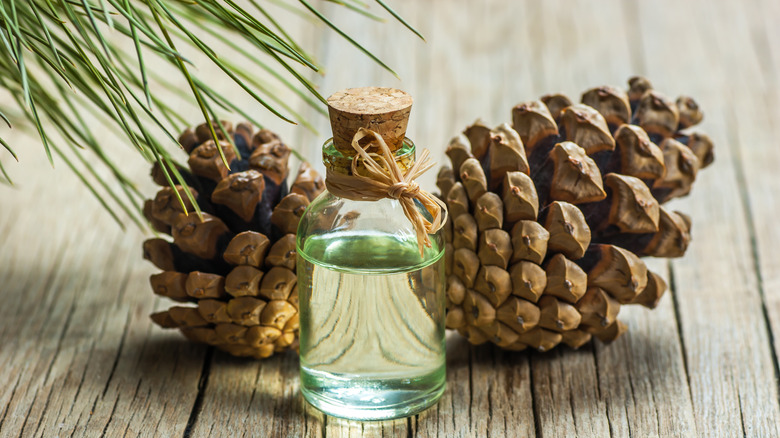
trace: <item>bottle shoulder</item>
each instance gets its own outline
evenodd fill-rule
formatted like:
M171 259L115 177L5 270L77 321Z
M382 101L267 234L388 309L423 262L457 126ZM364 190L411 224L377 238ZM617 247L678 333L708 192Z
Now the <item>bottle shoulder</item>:
M300 221L297 236L297 248L300 255L312 263L330 266L334 268L396 272L405 270L411 267L424 266L434 262L442 256L444 249L443 237L440 231L429 236L431 247L425 248L421 258L415 228L404 213L403 208L397 200L385 199L374 201L354 201L337 197L326 191L312 201Z

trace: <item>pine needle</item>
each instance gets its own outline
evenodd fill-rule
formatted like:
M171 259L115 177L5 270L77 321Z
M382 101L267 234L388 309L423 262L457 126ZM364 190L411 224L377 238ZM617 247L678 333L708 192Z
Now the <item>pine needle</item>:
M396 72L394 71L376 56L348 35L342 31L310 4L305 0L299 0L303 5L329 27L344 38L354 46L381 66L396 77L400 79Z
M6 181L2 181L7 184L13 186L14 184L12 180L8 174L7 173L3 165L1 159L0 161L0 172L3 176L5 180Z
M9 128L12 128L11 122L10 121L6 115L0 111L0 118L6 123Z
M12 156L17 162L19 161L18 157L14 151L6 141L1 137L0 138L0 143Z
M254 0L248 1L251 12L236 0L0 0L0 87L11 95L12 101L0 109L0 119L9 126L34 127L51 164L55 155L71 170L118 223L128 218L140 226L142 193L114 162L105 131L119 134L147 160L157 162L170 186L180 185L200 217L202 213L168 150L181 148L173 133L195 121L183 119L177 103L171 103L161 89L188 98L187 104L197 106L215 141L221 137L234 144L220 123L209 123L223 113L238 114L262 127L255 116L225 96L222 82L236 86L278 119L315 129L278 90L287 90L323 115L325 100L301 69L318 72L319 65L277 20L275 14ZM305 0L299 4L269 0L309 20L323 22L388 71L395 75L380 59L342 31ZM183 52L201 54L220 69L215 77L197 78L193 61L184 56ZM336 0L332 1L371 20L381 20L364 0ZM152 62L173 65L182 76L174 77L150 68ZM412 31L418 33L381 0L379 5ZM16 151L0 136L0 144L18 162ZM0 162L0 181L13 183ZM256 75L257 70L269 74L270 82ZM206 41L220 41L219 51ZM222 148L218 148L221 158L226 161Z
M376 2L395 18L398 21L411 31L421 39L425 42L425 37L413 27L397 13L389 6L382 0L376 0Z

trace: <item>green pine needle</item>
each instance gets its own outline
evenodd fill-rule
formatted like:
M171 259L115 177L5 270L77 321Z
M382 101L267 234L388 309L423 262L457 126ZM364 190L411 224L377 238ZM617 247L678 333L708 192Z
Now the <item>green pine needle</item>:
M198 215L202 214L168 150L180 147L174 133L196 121L183 119L176 107L158 91L175 92L200 110L205 122L235 113L262 127L251 114L226 97L212 84L228 82L237 86L253 100L279 119L314 129L278 91L289 90L297 97L323 115L325 99L301 70L320 71L318 62L289 35L272 10L261 2L327 25L396 77L391 68L328 20L323 13L305 0L298 4L277 0L248 0L251 11L231 0L0 0L0 87L10 94L16 107L0 107L0 119L9 126L35 127L50 163L61 162L72 171L120 225L125 217L141 226L143 195L114 162L103 132L94 132L94 126L125 138L146 160L157 162L170 186L180 185ZM369 19L382 21L363 0L328 0ZM200 53L221 72L219 77L198 77L199 68L184 53ZM423 37L384 2L377 0L382 9L419 36ZM212 138L229 138L221 124L209 123ZM149 63L173 65L179 76L160 73ZM17 153L0 132L0 144L16 161ZM0 162L0 183L13 184L2 161ZM271 81L257 77L258 70L268 73ZM220 49L213 48L208 41L218 41ZM104 180L102 168L113 178Z
M418 31L405 20L398 14L388 5L384 1L380 0L376 0L377 3L389 13L397 20L421 39L425 42L425 39L422 34Z
M0 173L2 173L4 180L1 181L2 183L10 185L14 185L12 180L8 174L3 166L2 161L0 161Z
M314 14L329 27L340 35L361 51L396 77L400 79L398 75L388 66L377 57L337 27L309 3L305 0L299 0L301 4Z

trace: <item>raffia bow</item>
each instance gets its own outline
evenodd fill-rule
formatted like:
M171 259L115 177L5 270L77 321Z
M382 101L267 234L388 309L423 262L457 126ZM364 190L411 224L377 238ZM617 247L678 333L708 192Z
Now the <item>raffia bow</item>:
M346 175L328 170L326 174L326 184L328 191L337 196L351 200L374 201L385 198L398 199L406 216L414 226L417 235L418 247L422 258L424 247L432 247L429 235L441 229L446 219L447 211L444 203L429 193L421 189L415 179L435 166L427 149L423 150L419 159L404 174L395 161L392 153L381 135L369 129L360 128L353 138L352 146L357 152L351 163L352 175ZM368 153L358 144L362 139L369 136L373 137L370 143L376 143L379 147L381 154ZM415 207L415 200L419 201L433 219L429 220ZM356 170L359 158L363 160L366 175L359 175Z

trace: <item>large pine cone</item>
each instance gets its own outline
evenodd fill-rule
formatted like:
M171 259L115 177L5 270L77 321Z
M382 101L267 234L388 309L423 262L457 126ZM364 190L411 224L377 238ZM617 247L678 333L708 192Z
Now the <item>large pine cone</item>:
M164 186L153 200L147 200L144 209L145 216L157 231L170 235L173 239L156 238L144 242L144 256L164 272L150 276L153 293L191 305L179 306L151 315L153 321L164 328L178 328L189 339L215 346L234 355L264 358L289 348L297 348L298 316L295 234L299 220L309 202L324 189L324 181L311 167L303 163L292 186L288 191L287 179L290 150L274 133L267 130L255 131L251 124L239 123L234 130L231 124L222 122L223 129L233 139L235 150L215 124L220 141L215 144L207 123L185 131L178 140L189 155L188 168L177 167L203 212L200 219L182 187L176 185L176 192L168 184L163 169L156 164L152 171L154 181ZM219 148L230 165L230 170L224 165ZM186 206L186 213L177 197L177 191Z
M595 336L606 343L615 339L627 329L616 317L622 304L637 304L655 308L667 286L657 274L649 272L639 256L682 257L690 241L690 219L682 213L669 211L659 204L688 193L699 169L712 163L712 142L704 134L686 133L687 128L700 122L703 116L693 99L681 96L675 103L653 89L645 78L631 78L628 91L606 86L585 91L581 104L574 104L564 95L551 95L513 107L511 123L490 129L478 121L450 142L447 152L453 166L440 169L437 182L452 218L446 226L448 283L447 288L447 328L456 329L474 345L490 341L506 349L521 350L530 347L545 352L562 342L576 349Z

